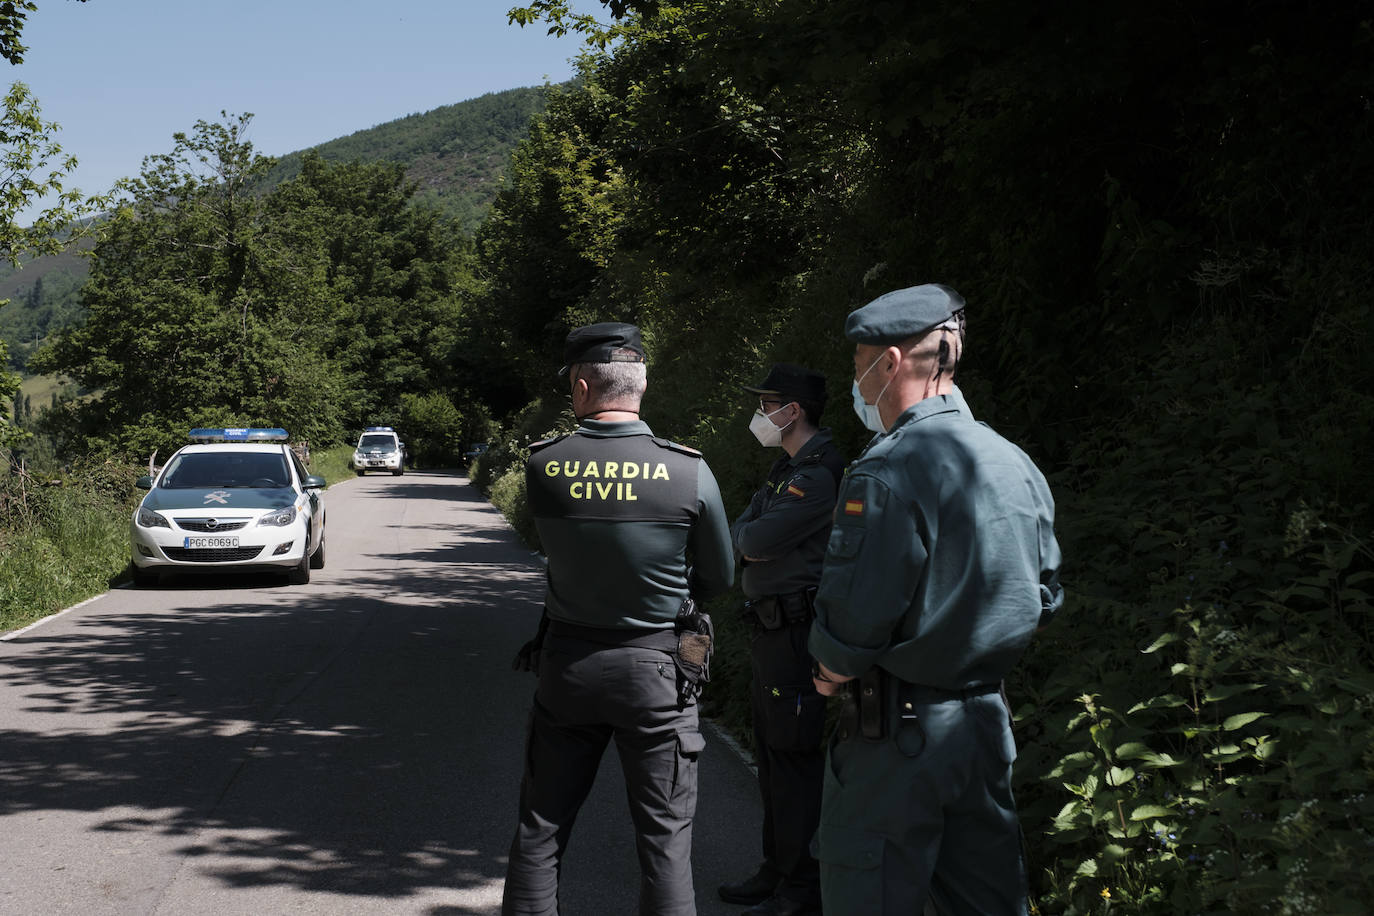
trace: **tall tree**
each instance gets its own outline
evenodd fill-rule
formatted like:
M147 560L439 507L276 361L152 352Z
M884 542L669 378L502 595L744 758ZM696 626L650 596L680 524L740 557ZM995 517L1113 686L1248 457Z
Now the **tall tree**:
M54 138L59 125L42 120L39 104L23 82L13 82L5 96L0 114L0 256L17 264L22 255L58 252L75 237L77 221L103 210L108 198L84 198L78 190L65 188L65 179L76 167L76 158L65 154ZM12 64L20 64L27 49L20 40L27 15L38 7L32 0L10 0L0 5L0 57ZM7 371L7 346L0 339L0 402L6 401L18 389L19 377ZM8 447L26 436L0 413L0 447ZM28 227L18 225L14 218L36 201L47 198L48 202Z

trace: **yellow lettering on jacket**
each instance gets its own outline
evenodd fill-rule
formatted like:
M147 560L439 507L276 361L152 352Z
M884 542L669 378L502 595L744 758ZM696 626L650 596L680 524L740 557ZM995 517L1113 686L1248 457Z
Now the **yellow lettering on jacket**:
M617 474L620 466L620 462L608 461L605 464L605 477L609 479L617 477Z
M658 463L652 475L652 479L656 480L660 479L669 480L670 478L665 464L661 463Z
M555 460L546 463L545 468L546 477L557 477L559 474L559 462Z
M583 476L590 478L599 476L597 464L595 460L587 461L586 467L583 472Z
M621 481L613 482L599 482L580 480L571 483L569 487L569 493L572 498L582 500L600 499L604 501L609 500L626 502L637 501L638 497L633 490L633 484Z
M626 480L637 478L640 472L640 466L632 462L624 462L621 466L621 476Z

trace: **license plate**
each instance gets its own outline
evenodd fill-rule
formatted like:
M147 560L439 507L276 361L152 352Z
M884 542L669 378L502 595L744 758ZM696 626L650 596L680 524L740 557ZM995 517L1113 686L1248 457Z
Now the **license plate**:
M239 544L239 537L197 537L187 536L184 540L184 548L237 548Z

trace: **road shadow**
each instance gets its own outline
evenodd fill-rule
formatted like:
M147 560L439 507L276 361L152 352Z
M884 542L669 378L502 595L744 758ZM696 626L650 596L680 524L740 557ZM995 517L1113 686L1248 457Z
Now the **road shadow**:
M183 578L154 590L140 606L140 590L121 590L121 610L79 615L70 626L40 627L0 645L0 686L22 704L24 729L0 729L0 815L86 812L101 836L162 841L200 876L228 889L287 888L388 901L408 912L437 889L486 900L499 893L515 819L524 737L534 678L510 669L511 658L536 627L542 599L544 567L471 487L449 485L430 498L482 504L478 524L423 523L434 544L400 553L369 549L349 569L328 568L308 587L284 586L274 576ZM632 908L638 872L618 772L611 752L574 838L563 889L571 916ZM754 819L757 812L736 803L727 822L697 825L697 856L711 885L752 864L753 851L720 839L740 818ZM422 911L433 914L492 913L493 905L445 903ZM742 766L713 758L745 784L736 791L753 797ZM698 892L701 913L735 912ZM228 603L210 604L211 589L230 594ZM422 493L435 482L404 483ZM709 744L707 754L728 755L725 748Z
M511 670L509 661L536 623L542 575L497 516L489 529L468 530L392 569L338 574L325 588L279 588L273 576L183 577L155 590L160 598L184 594L170 609L90 615L69 628L40 628L13 639L0 656L0 681L32 721L51 722L51 728L0 730L0 815L44 811L146 811L97 821L100 832L187 838L178 851L229 887L275 885L384 898L404 898L423 888L487 887L503 878L506 849L514 824L525 715L534 681ZM233 592L234 600L208 608L200 596L210 590Z

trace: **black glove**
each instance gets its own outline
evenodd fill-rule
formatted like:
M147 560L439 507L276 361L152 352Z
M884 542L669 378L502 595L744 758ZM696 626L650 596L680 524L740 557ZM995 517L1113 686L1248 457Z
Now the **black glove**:
M547 610L545 609L534 637L522 645L512 663L513 670L533 672L537 677L539 671L539 663L542 646L549 624Z

